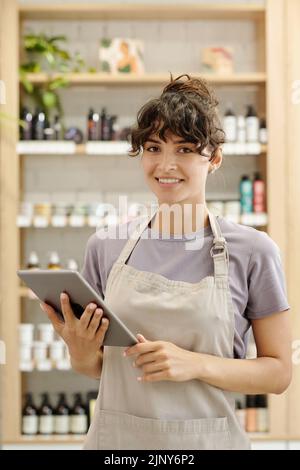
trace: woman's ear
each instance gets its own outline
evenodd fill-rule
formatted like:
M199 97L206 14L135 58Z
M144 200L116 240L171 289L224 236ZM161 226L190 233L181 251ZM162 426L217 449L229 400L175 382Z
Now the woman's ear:
M210 166L210 173L213 173L221 166L223 158L222 148L220 147L218 147L215 151L213 160Z

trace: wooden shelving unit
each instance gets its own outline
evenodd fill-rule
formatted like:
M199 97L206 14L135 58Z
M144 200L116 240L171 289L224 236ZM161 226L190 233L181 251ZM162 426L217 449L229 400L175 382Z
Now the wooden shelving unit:
M217 85L236 86L252 85L259 88L261 96L261 109L265 109L265 98L267 103L267 118L270 144L259 157L267 175L268 217L268 232L280 247L288 275L287 279L291 305L293 309L293 327L295 338L299 337L300 323L298 312L300 308L300 297L298 283L300 277L298 241L300 237L300 227L295 222L300 216L300 201L299 184L295 182L299 161L297 142L297 131L300 127L300 107L293 106L287 98L291 92L291 83L300 76L300 59L296 52L296 44L300 42L300 33L296 26L296 18L300 18L300 3L296 0L266 0L266 5L187 5L180 6L158 5L136 5L66 4L18 5L16 0L0 0L0 39L10 47L0 49L1 78L7 83L7 104L0 110L16 117L19 112L18 85L19 81L18 70L19 28L24 20L94 20L186 20L250 20L255 22L257 34L257 50L259 58L259 72L229 76L208 76L208 80ZM20 158L16 150L18 136L17 121L7 126L0 122L0 251L1 255L0 274L1 339L5 341L7 349L7 366L1 366L2 404L3 413L1 426L6 443L81 442L75 438L34 439L29 440L20 436L20 407L22 375L18 370L18 355L16 345L17 326L20 320L20 296L25 295L24 290L20 290L16 274L19 262L20 230L15 226L20 196L19 191ZM300 372L295 370L295 378L289 392L282 395L270 397L270 433L260 436L254 435L253 439L271 440L300 439L300 408L298 402L300 386ZM71 86L128 86L160 85L169 80L168 73L148 74L138 77L126 76L114 77L97 74L73 74L69 76ZM48 77L44 74L37 74L29 78L36 83L43 84ZM290 59L288 72L285 59L291 49L296 58ZM77 146L75 154L85 154L84 146ZM289 29L290 22L294 27Z
M202 5L192 4L174 5L161 5L117 4L86 4L82 2L81 4L46 4L38 5L36 4L20 6L20 20L95 20L99 19L104 20L153 20L160 19L165 21L180 20L212 19L249 20L262 20L265 15L265 7L261 5L241 4L215 5L207 3Z
M63 75L69 82L71 86L124 86L124 85L131 86L160 86L167 83L169 80L170 74L152 74L148 73L143 75L138 76L129 74L121 76L116 74L116 76L102 73L74 73L72 74L63 74ZM215 85L231 86L244 85L259 85L264 86L266 82L266 75L263 73L254 73L227 75L198 74L200 72L191 72L191 75L196 76L200 76ZM35 84L44 84L49 78L46 73L37 73L35 74L28 74L28 79ZM180 75L181 71L172 73L175 76ZM51 78L54 78L62 74L55 74Z
M130 146L126 141L96 141L84 143L76 145L71 142L59 141L40 141L20 141L17 145L17 152L20 156L45 155L81 155L85 156L90 155L116 156L119 155L123 157L127 155L127 152ZM243 152L238 151L238 145L234 144L230 144L231 152L225 144L223 148L223 154L227 156L259 156L267 153L267 145L261 144L255 144L254 152L248 149L246 145L244 147Z

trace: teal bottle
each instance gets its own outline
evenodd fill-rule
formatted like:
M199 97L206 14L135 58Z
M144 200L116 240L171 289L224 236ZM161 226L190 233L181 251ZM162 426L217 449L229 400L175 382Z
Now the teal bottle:
M242 214L251 213L253 212L253 186L252 182L248 176L244 175L241 179L240 184L240 196L241 212Z

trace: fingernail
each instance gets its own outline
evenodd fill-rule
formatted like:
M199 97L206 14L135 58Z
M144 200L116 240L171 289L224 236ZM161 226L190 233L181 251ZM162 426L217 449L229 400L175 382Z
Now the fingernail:
M143 380L142 377L137 377L137 381L142 381Z
M89 305L89 309L92 310L96 308L96 305L92 303L92 304Z
M65 293L61 293L61 297L60 295L61 299L62 300L64 301L67 300L67 295Z
M136 363L134 361L132 364L134 368L136 367Z
M126 357L127 354L125 350L123 353L124 358L125 357Z

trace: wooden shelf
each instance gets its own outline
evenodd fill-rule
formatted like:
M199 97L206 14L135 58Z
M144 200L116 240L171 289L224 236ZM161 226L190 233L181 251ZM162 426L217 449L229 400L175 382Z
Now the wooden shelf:
M5 441L4 444L10 445L17 444L15 445L21 444L36 445L47 444L52 445L59 444L57 445L70 444L83 444L85 437L79 436L68 435L63 437L61 436L31 436L33 437L25 436L20 436L15 440ZM283 441L300 441L300 436L274 435L268 433L262 434L250 434L249 437L252 442L258 442Z
M194 4L172 5L167 5L115 4L84 4L82 1L81 4L72 3L70 4L46 4L40 5L36 4L22 5L19 6L19 12L21 20L129 20L162 20L166 21L179 20L231 20L259 20L264 18L265 14L265 7L262 5L237 4L219 5L221 4L213 5L209 3L201 5Z
M127 152L130 146L126 141L101 141L89 142L77 145L71 142L61 141L20 141L17 145L17 153L20 155L42 155L92 155L115 156L119 155L123 157L127 155ZM248 144L244 145L243 151L240 153L240 144L233 143L223 145L223 154L227 156L258 156L267 153L267 145L255 143L253 149L253 144Z
M22 435L14 440L5 441L5 443L10 445L15 444L25 444L32 445L39 444L37 445L44 444L54 445L57 444L83 444L84 440L84 436L69 435L63 436L54 436L56 435L50 436L22 436Z
M50 78L55 78L58 76L62 76L68 80L70 86L156 86L160 86L170 81L170 74L164 73L147 73L142 75L128 74L123 74L116 75L104 73L63 73L61 74L53 74ZM266 81L266 74L258 72L256 73L244 73L228 75L215 75L196 72L190 72L191 76L200 77L215 85L231 86L244 85L264 85ZM34 84L43 84L48 81L50 76L45 73L27 74L28 80ZM172 72L174 78L183 72Z

